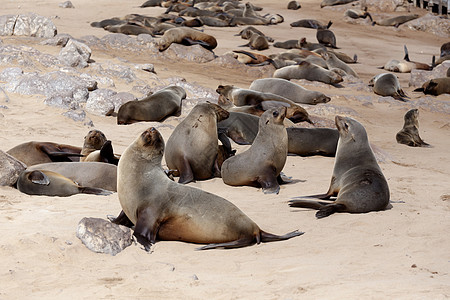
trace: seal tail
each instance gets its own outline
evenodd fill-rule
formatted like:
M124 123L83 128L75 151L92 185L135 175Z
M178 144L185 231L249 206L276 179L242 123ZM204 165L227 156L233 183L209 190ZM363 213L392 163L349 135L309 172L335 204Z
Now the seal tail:
M261 230L260 235L260 241L263 242L270 242L286 240L305 234L304 233L297 230L290 232L284 235L275 235Z
M410 60L407 47L405 46L407 45L404 45L404 49L405 55L403 59L406 61L410 62Z

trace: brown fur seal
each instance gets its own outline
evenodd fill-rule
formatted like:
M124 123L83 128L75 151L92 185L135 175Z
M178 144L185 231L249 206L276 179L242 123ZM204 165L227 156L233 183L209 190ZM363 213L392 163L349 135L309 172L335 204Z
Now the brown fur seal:
M165 31L159 43L159 51L164 51L173 43L188 45L199 44L205 48L211 50L217 47L217 40L212 36L194 29L187 27L177 27Z
M299 2L294 0L291 1L290 0L287 6L287 9L292 10L297 10L301 8L301 6Z
M289 49L293 49L297 48L299 49L301 48L299 40L289 40L281 42L276 42L272 45L277 48Z
M265 55L257 53L241 50L233 50L233 56L240 62L249 65L259 65L257 66L265 65L271 63L273 64L273 60L269 57Z
M342 82L343 80L342 76L338 74L334 71L325 69L319 66L304 61L297 65L284 67L276 70L273 75L274 78L281 78L289 80L292 79L304 79L312 81L318 81L330 84L336 84Z
M6 152L7 153L28 166L37 165L35 164L65 161L69 162L72 161L80 161L81 152L82 148L74 146L49 142L40 142L32 141L17 145Z
M107 164L99 162L78 162L74 163L66 162L54 162L52 163L45 163L31 166L27 168L27 171L38 170L42 170L54 172L66 177L80 185L98 188L111 191L116 191L117 187L117 166L111 164Z
M308 90L297 84L291 82L287 80L279 78L266 78L262 79L258 79L253 81L249 88L249 89L265 93L269 93L279 95L296 103L315 105L319 103L325 103L330 102L331 98L320 92L316 91L312 91Z
M278 95L268 93L264 93L248 89L237 88L231 85L227 85L225 86L219 85L216 91L219 94L232 101L234 105L238 106L255 105L260 105L264 111L271 107L283 106L287 108L287 118L296 123L305 121L312 124L312 123L306 110L297 104L290 100Z
M269 48L269 43L267 39L264 35L256 34L258 33L253 33L248 43L244 45L242 45L242 47L247 46L251 48L249 49L256 50L264 50Z
M237 34L235 35L237 36L241 36L242 39L250 39L254 32L258 34L266 37L269 42L273 42L274 41L273 38L266 36L264 33L252 26L247 26Z
M160 121L171 115L177 113L180 109L182 99L186 99L186 92L182 87L176 86L168 86L141 100L130 101L120 106L117 115L117 124L129 124L142 121Z
M377 94L383 96L391 96L395 99L403 101L408 101L404 98L408 97L401 88L400 83L398 79L394 74L388 73L383 73L375 76L369 81L369 86L373 86L373 91Z
M176 170L173 176L180 176L179 183L188 183L194 180L202 180L211 178L215 176L220 176L220 171L216 161L218 153L218 141L217 122L227 118L229 113L216 104L210 103L200 103L195 106L184 120L175 128L167 142L165 158L168 168Z
M321 22L313 19L302 19L291 23L290 26L293 27L300 27L316 29L320 28L324 29L328 27Z
M296 154L302 156L309 156L318 155L334 157L336 153L337 144L339 138L339 134L338 130L330 128L301 128L291 127L286 129L288 136L288 154Z
M400 16L384 19L377 21L375 21L371 24L373 25L388 26L392 26L397 27L402 24L404 23L418 18L420 16L417 14L414 14L410 15L406 15Z
M358 74L349 66L344 62L337 57L334 53L330 52L326 52L322 54L322 56L326 62L327 66L329 70L336 68L343 70L346 74L359 78Z
M326 49L325 45L318 43L312 43L307 41L304 37L300 39L300 46L301 48L306 50L313 51L318 49L322 49L326 50Z
M88 132L88 134L84 137L84 141L81 153L85 157L81 157L80 160L81 162L85 161L88 156L92 153L96 151L101 149L104 144L106 143L107 139L103 132L99 130L93 129ZM93 157L92 155L88 160L88 161L92 161Z
M106 30L113 33L120 33L128 35L132 35L147 34L154 36L154 34L151 28L147 28L147 27L135 24L125 23L126 24L108 25L104 27L102 27Z
M444 57L445 56L450 55L450 42L445 42L447 43L442 44L440 48L440 57Z
M336 42L336 38L333 32L331 30L327 29L331 26L332 22L330 21L326 29L317 29L316 36L317 40L319 43L329 47L337 49Z
M363 126L355 120L347 117L336 116L335 120L339 133L339 139L331 183L328 192L322 195L309 196L309 198L315 198L320 200L310 200L306 199L296 200L291 200L289 204L292 207L301 207L317 209L316 217L321 218L326 217L336 212L363 213L382 210L388 205L390 196L388 184L378 164L368 141L367 134ZM332 197L336 197L335 201L323 201Z
M323 0L320 5L321 9L322 8L326 6L332 6L345 4L350 3L355 1L357 0Z
M405 114L404 119L404 125L402 129L396 135L396 139L398 143L403 144L414 147L426 147L430 145L422 140L419 135L419 129L418 131L419 126L418 117L419 113L418 109L411 109Z
M301 235L302 232L295 231L282 236L278 236L264 232L250 219L232 203L223 198L196 188L176 183L168 178L161 166L164 149L164 142L159 132L153 128L149 128L140 135L124 152L118 166L118 195L122 210L121 214L112 222L129 226L135 224L134 235L147 251L158 240L171 240L195 243L210 244L198 249L233 248L248 246L255 243L284 240Z
M246 185L262 187L264 193L274 193L278 194L280 188L278 183L282 183L280 174L286 162L288 147L288 139L286 130L283 124L286 112L286 108L275 108L267 111L260 117L258 134L249 149L228 159L223 163L221 172L224 183L234 186L239 186Z
M22 192L31 195L41 195L65 197L80 193L103 195L110 195L112 192L97 188L80 186L75 182L60 174L45 170L24 170L19 176L17 183L17 189Z
M345 11L344 16L346 16L353 19L363 18L364 19L367 17L369 17L370 21L373 22L372 16L367 11L367 7L363 10L353 9L349 9Z
M108 163L112 164L117 165L120 157L119 155L115 155L113 149L111 140L107 140L100 149L90 153L87 157L85 157L83 161L86 162L99 162Z
M424 83L421 88L418 88L413 91L415 92L423 92L424 94L428 94L436 96L443 94L450 94L450 77L444 77L442 78L438 78L432 79Z

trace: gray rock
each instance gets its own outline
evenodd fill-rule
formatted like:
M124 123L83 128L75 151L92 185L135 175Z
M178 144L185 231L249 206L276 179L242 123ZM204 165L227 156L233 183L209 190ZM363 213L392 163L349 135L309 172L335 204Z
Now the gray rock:
M98 73L98 74L103 75L110 77L115 77L119 78L123 80L127 83L131 83L137 79L137 77L133 70L129 67L123 65L110 63L101 64L97 63L91 63L90 68Z
M199 63L203 63L211 61L215 59L215 54L211 51L210 51L199 45L186 46L179 44L173 43L167 50L163 52L165 58L169 59L176 60L182 59Z
M108 89L97 89L89 94L89 97L86 103L86 110L91 113L98 115L105 116L109 112L113 111L115 106L113 102L112 96L116 95L116 92Z
M94 127L93 121L86 117L86 112L83 110L77 109L79 110L70 110L62 114L63 115L77 122L83 122L83 124L89 127Z
M119 49L127 48L125 49L130 50L137 48L139 48L139 44L137 43L136 39L127 35L120 33L111 33L113 34L108 34L103 37L100 39L103 44L112 48Z
M156 43L155 38L148 34L138 34L140 35L136 36L136 40L139 44L144 45L150 46L152 47L156 47Z
M18 15L16 21L14 25L14 30L13 35L18 36L23 36L42 37L49 38L55 36L57 33L57 29L51 20L47 18L33 13L30 13L26 15Z
M126 92L119 92L111 97L111 100L114 105L114 111L117 112L121 105L122 105L127 102L137 100L137 99L133 94Z
M46 105L58 107L62 108L77 109L79 108L79 103L72 97L65 95L54 95L49 97L48 97L43 101Z
M52 55L48 54L44 54L37 50L33 48L26 46L0 45L0 64L11 65L19 65L29 67L33 69L38 69L42 66L47 67L54 67L59 64L59 60ZM37 61L40 65L36 64Z
M101 39L97 37L92 35L87 35L89 36L83 36L80 38L80 42L81 41L90 47L104 49L106 49L104 44L101 40Z
M62 46L64 47L70 39L74 39L73 38L71 35L63 33L64 34L58 34L51 38L43 41L40 43L43 45Z
M448 38L450 35L450 22L448 19L444 18L429 13L424 16L417 19L411 21L406 24L408 28L413 30L420 31L429 32L441 37Z
M16 182L21 172L26 169L26 165L8 154L0 150L0 186L13 186Z
M88 66L88 62L90 58L92 50L85 44L72 39L70 39L67 43L65 47L61 50L58 57L61 62L66 66L83 68Z
M62 8L75 8L72 3L71 1L67 1L60 3L58 6Z
M16 15L3 15L1 16L0 17L0 35L3 36L12 36L14 32L14 27L18 16Z
M147 71L148 72L155 73L154 66L153 64L135 64L134 67L139 70Z
M12 68L7 68L1 71L0 74L0 81L5 83L4 84L0 84L8 91L14 91L14 90L23 74L24 74L22 69L17 67L10 67Z
M450 67L450 61L444 61L443 63L437 66L432 70L431 71L421 70L415 69L411 70L411 74L409 84L409 86L417 87L421 87L424 83L434 78L437 78L446 77L446 73L447 71Z
M401 0L362 0L361 3L361 7L363 8L367 7L369 12L375 12L373 11L384 12L392 12L398 10L403 10L405 9L407 4L404 3L407 1Z
M78 225L76 235L89 250L99 253L111 254L113 256L120 252L127 247L131 245L133 241L131 229L127 227L111 223L109 221L98 218L83 218Z

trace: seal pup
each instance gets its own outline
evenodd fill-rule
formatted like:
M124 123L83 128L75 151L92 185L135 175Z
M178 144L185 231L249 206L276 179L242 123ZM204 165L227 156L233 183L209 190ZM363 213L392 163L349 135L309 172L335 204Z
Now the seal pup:
M258 33L253 33L248 43L244 45L239 46L241 47L245 47L246 46L250 47L250 49L255 50L264 50L269 48L269 43L267 39L264 35L256 34Z
M22 143L10 149L5 153L7 153L23 163L28 166L30 166L42 163L56 162L65 161L70 162L75 161L79 161L82 156L81 152L82 148L70 145L53 143L51 142L42 142L32 141L30 142Z
M402 129L396 135L396 139L399 144L405 144L412 147L429 147L430 145L422 140L419 135L419 124L418 119L419 113L418 109L411 109L405 114L404 119L404 125Z
M112 25L107 25L103 27L103 29L112 33L120 33L128 35L132 35L147 34L154 36L153 30L144 26L136 24L126 23L122 24Z
M440 78L435 78L428 81L423 84L421 88L418 88L412 91L416 92L423 92L424 94L428 94L436 96L443 94L450 94L450 77L444 77Z
M88 156L84 157L84 162L102 162L117 165L119 160L120 156L114 154L114 153L111 140L107 140L103 145L100 150L98 150L91 152Z
M186 45L191 45L198 44L209 50L212 50L217 47L217 41L214 37L210 35L188 27L175 27L177 28L172 28L165 31L160 41L158 47L159 51L165 51L172 43L176 43Z
M75 182L60 174L54 172L43 170L23 170L19 176L17 183L17 189L20 191L29 195L41 195L65 197L80 193L103 195L110 195L112 192L97 188L80 186Z
M80 158L81 162L85 161L88 156L92 153L101 149L104 144L106 143L107 139L103 132L100 132L102 131L95 129L93 129L88 132L88 134L84 137L84 141L81 153L84 156ZM94 155L90 157L89 161L93 160Z
M181 87L172 85L167 87L166 87L141 100L136 100L127 102L120 106L117 115L117 124L121 125L126 124L130 124L142 121L160 121L180 111L181 105L181 101L186 98L186 91Z
M261 230L254 222L232 203L218 196L193 187L179 184L169 179L162 168L161 163L164 151L164 142L160 133L154 128L149 128L140 135L124 152L118 166L118 197L123 211L111 222L128 226L134 224L134 235L147 252L157 240L171 240L205 244L209 244L197 249L202 250L220 248L234 248L248 246L256 243L285 240L303 234L303 232L294 231L281 236L274 235Z
M242 39L250 39L254 32L258 34L266 37L266 38L269 42L273 42L274 41L273 38L266 36L264 33L252 26L247 26L237 34L234 36L241 36Z
M384 19L378 21L374 21L372 22L372 26L376 25L374 24L381 26L393 26L397 28L400 25L407 22L418 18L420 16L417 14L413 14L409 15L406 15L400 16Z
M270 193L278 194L280 189L279 184L284 182L279 175L286 162L288 147L288 139L286 130L283 123L286 113L286 108L277 108L269 109L260 117L258 133L250 148L246 151L238 154L224 161L221 172L224 183L228 185L237 186L247 185L254 186L260 186L265 194Z
M325 60L329 70L336 68L343 70L346 74L359 78L358 74L349 66L344 62L337 57L334 53L330 52L326 52L322 53L323 60Z
M279 95L296 103L315 105L321 103L325 103L330 102L331 98L320 92L316 91L312 91L308 90L297 84L281 78L265 78L263 79L257 79L252 82L249 89L265 93L269 93Z
M334 167L330 186L327 194L302 197L298 197L303 199L289 201L290 207L300 207L317 209L316 218L324 218L336 212L363 213L382 210L388 205L390 196L388 184L378 164L368 141L367 134L364 127L360 123L353 119L348 117L336 116L335 121L339 132L339 136ZM337 197L334 201L323 201L332 197Z
M50 171L61 175L73 181L82 186L86 186L98 188L115 192L117 189L117 166L112 164L108 164L100 162L79 162L75 163L67 162L54 162L52 163L46 163L34 165L27 168L27 171L38 170Z
M307 128L289 127L291 128L286 128L288 137L288 153L303 156L311 156L318 155L331 157L335 157L339 137L339 133L337 129L329 128Z
M342 82L343 80L342 76L337 73L333 70L328 70L316 65L310 63L306 61L302 61L299 65L287 66L276 70L273 75L274 78L281 78L289 80L292 79L304 79L312 81L318 81L323 82L329 84L336 84Z
M297 1L295 0L293 0L288 2L287 9L292 10L297 10L301 8L301 4Z
M373 91L377 94L383 96L391 96L395 99L400 100L406 102L408 97L404 92L401 87L398 78L394 74L390 73L383 73L375 76L369 81L369 86L373 86Z
M334 34L329 28L332 24L331 20L328 24L326 29L324 29L318 28L316 34L317 41L321 44L335 49L339 49L336 45L336 38Z
M211 178L215 176L220 178L220 171L216 161L218 153L218 139L217 122L228 118L229 114L226 110L222 109L219 105L208 102L197 104L183 121L179 123L172 133L167 142L165 157L166 162L169 169L178 170L172 175L180 177L178 182L183 184L188 183L194 180L203 180Z
M370 22L373 22L372 16L367 12L367 8L366 6L364 10L352 9L347 9L344 14L344 16L354 19L356 19L360 18L365 19L369 16Z
M318 49L322 49L326 50L326 46L320 43L315 43L307 42L305 37L304 37L300 39L300 47L303 49L313 51Z
M274 61L269 57L265 55L253 52L242 50L233 50L232 54L234 58L238 60L239 62L252 66L260 66L269 64L274 64Z

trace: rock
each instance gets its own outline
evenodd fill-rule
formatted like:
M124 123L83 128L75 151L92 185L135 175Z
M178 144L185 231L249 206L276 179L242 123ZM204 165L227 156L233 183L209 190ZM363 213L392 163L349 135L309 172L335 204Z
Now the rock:
M114 105L114 111L117 112L120 107L121 106L125 103L131 101L137 100L137 99L133 94L126 92L119 92L111 97L111 101Z
M135 64L134 67L139 70L147 71L148 72L155 73L154 66L153 64Z
M417 87L421 87L424 83L432 79L436 78L447 77L446 73L447 71L450 67L450 61L444 61L443 63L437 66L432 70L431 71L421 70L415 69L411 70L411 74L409 82L409 86Z
M64 2L59 4L58 6L62 8L75 8L71 2L72 1L66 1Z
M66 46L66 45L70 39L74 39L73 38L71 35L63 33L64 34L58 34L51 38L43 41L41 43L42 45L61 46Z
M0 17L0 35L3 36L12 36L14 32L14 27L18 16L16 15L3 15L1 16Z
M134 48L132 47L139 48L139 46L135 38L129 36L121 33L111 33L113 34L108 34L101 38L100 40L103 44L112 48L124 49L125 47L128 51Z
M70 110L62 114L63 115L77 122L83 122L83 124L89 127L94 127L93 121L88 118L86 118L86 112L83 110L77 109L79 110Z
M88 62L90 58L91 54L91 49L85 44L72 39L70 39L67 43L65 47L61 50L58 57L61 62L66 66L83 68L88 66Z
M78 225L76 235L89 250L99 253L111 254L113 256L119 253L124 249L132 244L133 241L131 229L127 227L111 223L109 221L98 218L83 218Z
M86 103L86 110L91 113L98 115L105 116L109 112L113 110L115 106L112 100L112 96L116 95L116 92L108 89L97 89L89 94L89 97Z
M0 150L0 186L13 186L18 179L19 175L22 171L26 169L26 165L8 154Z
M51 20L47 18L33 13L30 13L26 15L18 15L16 21L14 25L14 30L13 35L18 36L23 36L42 37L49 38L54 36L58 33L56 27Z
M420 31L429 32L442 37L448 38L450 33L450 22L448 19L439 17L429 13L424 16L417 19L411 21L406 24L408 28L413 30Z
M382 12L393 12L397 10L403 10L405 9L407 4L404 3L407 1L401 0L362 0L361 3L361 7L363 8L367 7L369 12L371 12L371 13L375 11Z
M215 54L211 51L206 49L200 45L186 46L174 43L173 42L167 50L163 52L164 56L169 59L176 60L182 59L199 63L203 63L211 61L215 59Z

